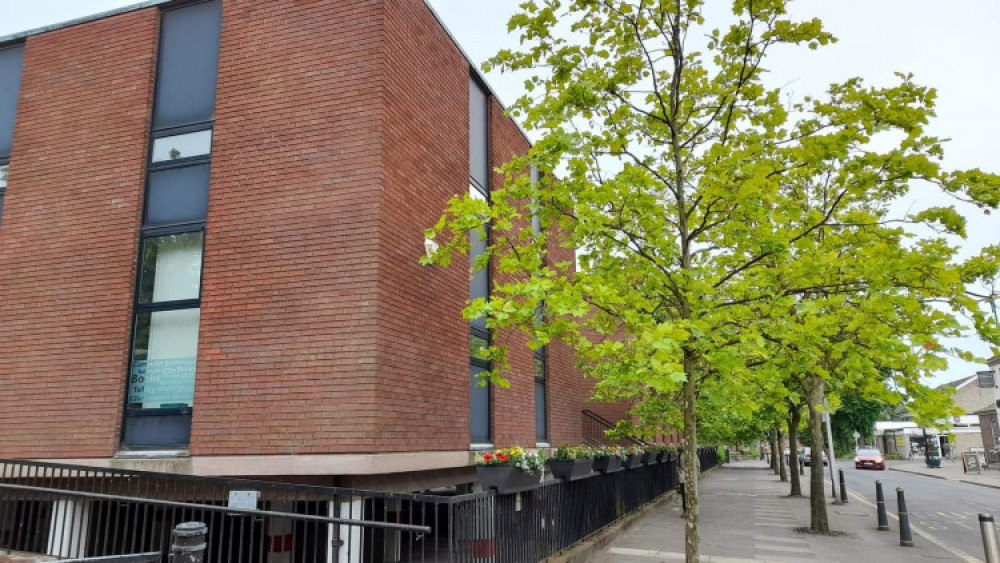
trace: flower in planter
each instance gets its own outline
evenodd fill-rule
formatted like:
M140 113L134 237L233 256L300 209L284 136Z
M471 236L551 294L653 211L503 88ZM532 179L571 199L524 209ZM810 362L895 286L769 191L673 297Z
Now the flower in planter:
M523 449L518 447L497 450L494 454L484 454L478 457L476 461L476 466L490 466L507 465L516 467L521 470L531 474L540 474L543 469L545 461L545 456L537 452L528 452Z

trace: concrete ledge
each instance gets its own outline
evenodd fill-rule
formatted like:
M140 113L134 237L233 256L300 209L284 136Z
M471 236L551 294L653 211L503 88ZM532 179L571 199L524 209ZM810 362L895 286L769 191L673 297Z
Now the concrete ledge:
M580 563L584 562L630 528L640 519L677 495L676 488L664 493L664 494L636 510L616 520L610 524L598 530L564 550L545 559L544 563ZM716 467L704 472L700 477L700 481L715 471Z
M35 461L81 465L94 467L206 476L228 476L257 477L299 475L319 476L334 475L362 475L404 473L468 467L474 463L474 452L462 450L458 451L436 451L359 454L248 455L242 456L185 456L175 452L154 452L154 455L119 456L112 458L40 459Z

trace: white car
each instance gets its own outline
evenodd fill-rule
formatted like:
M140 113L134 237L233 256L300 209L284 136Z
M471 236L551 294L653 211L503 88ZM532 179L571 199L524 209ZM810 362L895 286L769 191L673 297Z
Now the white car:
M800 454L800 458L805 466L810 466L811 460L811 447L805 447L802 454ZM828 466L828 461L827 456L825 451L822 451L822 462L824 466Z

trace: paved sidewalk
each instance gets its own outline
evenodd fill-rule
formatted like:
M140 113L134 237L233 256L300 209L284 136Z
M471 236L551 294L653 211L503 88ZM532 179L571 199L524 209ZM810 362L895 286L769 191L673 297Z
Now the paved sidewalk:
M874 508L852 498L848 505L829 505L830 528L850 534L846 536L813 535L795 530L800 527L807 527L809 522L809 502L807 498L788 498L788 485L773 475L762 461L740 461L711 472L701 483L701 560L712 563L777 562L865 562L962 561L955 555L916 536L914 548L900 548L897 523L890 519L891 532L877 532ZM589 561L597 563L650 563L658 561L683 561L684 522L677 503L663 504L645 516Z
M889 470L921 475L942 479L957 481L1000 489L1000 470L993 468L988 470L984 469L980 474L974 473L965 474L961 460L942 460L941 468L928 468L923 460L915 461L891 461L886 464Z

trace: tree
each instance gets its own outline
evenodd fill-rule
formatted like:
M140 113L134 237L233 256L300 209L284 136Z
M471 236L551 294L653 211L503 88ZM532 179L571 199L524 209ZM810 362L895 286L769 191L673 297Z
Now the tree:
M853 453L856 445L854 433L858 433L862 441L869 441L874 433L875 422L881 419L886 410L886 406L882 403L868 399L861 395L854 393L841 397L839 405L833 414L831 420L834 444L839 453Z
M898 264L854 261L842 271L838 263L874 244L880 252L902 237L900 228L885 222L898 220L960 231L962 218L951 208L932 209L911 217L890 218L889 209L918 179L936 184L944 191L996 207L1000 178L977 171L950 173L939 167L940 143L922 132L933 111L934 92L901 75L896 86L872 89L856 78L832 87L824 98L790 102L763 83L765 55L778 44L818 47L833 40L818 20L794 21L787 17L785 0L734 0L735 23L725 29L711 29L701 16L702 0L527 0L509 26L522 37L519 49L501 51L487 67L528 72L527 93L510 110L538 139L528 154L504 165L505 184L488 202L458 197L427 236L445 238L432 258L446 265L454 252L468 250L468 231L489 225L493 237L479 268L492 256L497 269L512 280L496 286L489 300L475 300L465 312L470 319L485 315L492 329L518 328L530 334L532 347L560 338L571 345L604 396L632 399L643 419L657 425L655 411L679 396L684 439L690 449L698 446L698 405L708 392L726 393L725 386L707 385L714 379L753 378L754 368L772 359L762 330L793 313L801 329L785 331L823 362L808 374L809 409L814 419L827 381L868 369L864 361L839 357L850 338L833 341L808 318L813 312L834 312L848 294L867 294L856 306L874 308L881 293L902 291L876 268L891 270ZM694 464L687 464L686 560L698 561L698 480ZM578 249L579 268L545 259L550 243ZM892 130L898 140L888 149L875 148L872 137ZM495 349L493 379L502 381L503 349ZM996 329L966 307L982 334ZM542 234L534 237L527 226L529 214L541 221ZM705 48L693 49L688 39L707 32ZM525 172L530 165L545 172L536 183ZM545 319L536 323L536 313L544 300ZM951 269L942 284L956 286ZM927 243L936 258L947 252ZM924 372L911 369L905 377L919 378Z

